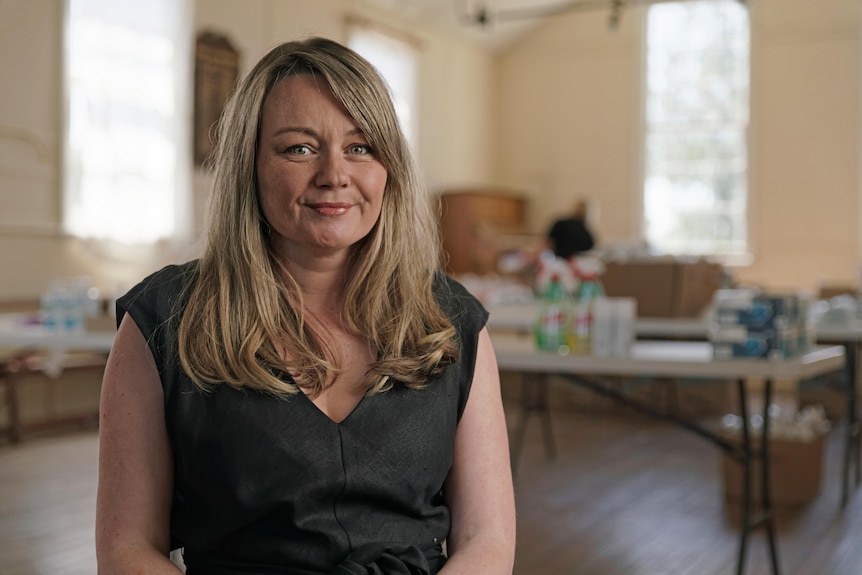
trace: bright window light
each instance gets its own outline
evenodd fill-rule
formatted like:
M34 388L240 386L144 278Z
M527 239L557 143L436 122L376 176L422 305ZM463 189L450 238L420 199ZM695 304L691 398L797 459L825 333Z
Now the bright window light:
M190 34L188 8L184 0L149 0L140 3L127 0L68 0L66 49L67 127L65 156L64 231L78 237L108 239L129 244L149 243L183 233L187 215L184 207L190 193L188 95L191 88L188 79Z
M389 33L384 29L378 29L371 25L358 24L351 26L349 34L349 46L372 63L386 80L403 130L408 141L415 148L418 127L416 118L417 110L418 54L415 44L402 37Z
M656 4L649 8L647 38L644 222L646 239L657 251L676 254L723 255L744 254L747 250L747 138L749 99L749 22L746 7L737 0L701 0Z

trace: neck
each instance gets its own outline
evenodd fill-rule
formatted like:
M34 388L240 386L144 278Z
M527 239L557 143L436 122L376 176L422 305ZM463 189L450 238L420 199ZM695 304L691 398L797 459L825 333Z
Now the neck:
M339 316L342 308L346 268L344 263L336 263L324 259L322 260L314 260L303 265L303 262L290 261L286 262L286 267L297 283L301 291L306 309L322 320L335 316Z

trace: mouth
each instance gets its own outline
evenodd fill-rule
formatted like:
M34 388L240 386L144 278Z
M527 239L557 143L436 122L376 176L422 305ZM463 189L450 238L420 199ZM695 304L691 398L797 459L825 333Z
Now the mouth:
M353 205L349 203L331 202L333 203L326 202L328 203L317 203L305 204L310 208L322 215L327 216L336 216L345 214Z

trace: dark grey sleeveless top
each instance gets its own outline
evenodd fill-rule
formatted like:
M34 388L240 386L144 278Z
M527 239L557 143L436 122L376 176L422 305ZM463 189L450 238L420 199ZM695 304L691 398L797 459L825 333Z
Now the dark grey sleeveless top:
M468 397L474 369L478 336L487 319L487 311L457 282L440 274L434 292L459 333L461 359L419 391L401 387L363 399L344 421L335 424L302 393L283 399L222 384L203 394L179 367L176 336L184 284L197 276L197 261L178 266L168 266L145 279L117 301L118 322L128 312L150 344L164 389L165 414L174 464L174 490L171 518L171 548L182 547L189 575L435 574L446 561L440 548L450 529L450 513L444 502L443 487L452 463L456 428Z

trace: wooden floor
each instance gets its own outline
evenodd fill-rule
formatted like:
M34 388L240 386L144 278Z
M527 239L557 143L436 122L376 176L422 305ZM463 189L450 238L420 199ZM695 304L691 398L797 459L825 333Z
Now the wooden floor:
M519 525L515 575L714 575L735 573L739 544L738 507L727 507L724 501L719 450L710 443L676 427L633 414L595 415L569 412L553 413L554 429L559 453L555 462L548 462L544 455L538 422L532 422L517 476L516 491ZM783 575L862 575L862 493L853 493L845 511L840 510L840 455L842 427L830 433L821 490L814 503L794 510L778 510L779 561ZM752 538L746 562L748 575L767 575L770 571L764 533L758 530Z
M89 431L28 440L16 446L0 445L0 575L95 575L94 527L98 440L97 432Z
M570 410L554 412L554 430L559 452L556 462L546 461L537 423L530 425L516 485L519 520L516 575L721 575L734 573L738 544L736 524L730 522L723 503L718 451L705 441L668 425L626 412L591 415ZM0 445L0 575L95 575L93 532L98 437L92 430L30 439L19 446ZM779 551L784 575L862 575L862 493L855 493L844 513L839 510L838 467L841 429L837 428L830 436L823 487L815 503L795 513L783 513L779 527ZM767 556L762 533L756 533L750 549L747 574L767 574ZM515 422L515 410L510 408L508 415Z

